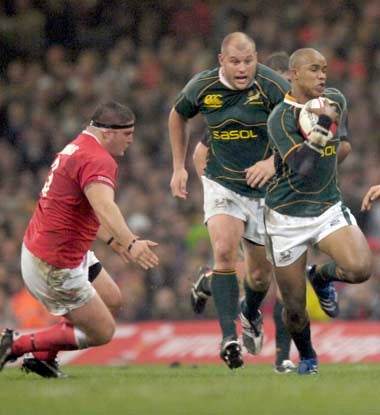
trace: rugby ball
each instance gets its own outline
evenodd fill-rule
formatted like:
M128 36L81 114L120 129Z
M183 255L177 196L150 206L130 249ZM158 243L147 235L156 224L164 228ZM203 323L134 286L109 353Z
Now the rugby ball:
M314 113L309 111L309 109L314 109L323 108L326 98L321 97L310 100L305 103L300 112L299 117L299 127L301 132L304 138L307 138L318 121L318 115ZM333 135L335 135L337 125L334 123L330 126L330 130Z

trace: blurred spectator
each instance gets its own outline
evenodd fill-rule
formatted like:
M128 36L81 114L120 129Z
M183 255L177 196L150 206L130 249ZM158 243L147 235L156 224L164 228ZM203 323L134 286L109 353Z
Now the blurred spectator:
M10 307L17 322L12 323L15 326L25 328L42 328L51 325L59 319L53 316L31 295L25 287L24 287L12 297L10 303Z
M179 318L177 311L177 299L175 294L173 290L168 287L164 287L157 289L153 297L152 312L152 316L157 319L163 319L174 320Z
M4 290L0 288L0 326L3 327L9 327L13 325L17 325L18 323L17 316L11 306L11 301L13 300L9 298Z
M69 48L77 44L77 36L75 24L73 5L69 1L63 0L49 0L43 3L43 11L46 17L45 26L45 34L46 46L54 45L58 44Z

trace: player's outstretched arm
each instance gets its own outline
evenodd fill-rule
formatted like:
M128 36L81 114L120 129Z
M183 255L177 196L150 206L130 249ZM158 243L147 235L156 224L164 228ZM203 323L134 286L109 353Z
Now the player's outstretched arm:
M270 180L275 173L274 156L272 156L267 159L258 162L253 165L245 170L246 172L246 178L247 184L253 188L257 187L261 188Z
M380 197L380 185L375 185L377 186L372 186L367 192L363 199L361 209L363 211L370 210L373 202Z
M172 150L173 172L170 184L172 195L183 199L187 199L187 186L188 174L185 168L185 163L189 138L186 127L188 121L184 118L173 108L170 113L168 122L169 130L169 136Z
M115 240L120 246L119 255L123 256L123 252L126 258L136 263L145 269L152 268L158 264L158 257L151 249L159 244L149 240L140 240L129 228L123 217L119 208L114 200L114 191L110 186L100 183L90 183L84 190L85 195L95 212L101 225Z

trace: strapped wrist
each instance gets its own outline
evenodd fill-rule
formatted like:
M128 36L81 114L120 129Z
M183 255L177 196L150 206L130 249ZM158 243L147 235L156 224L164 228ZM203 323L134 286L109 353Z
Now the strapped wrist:
M333 122L333 121L329 116L325 114L324 114L319 115L319 116L317 124L319 125L327 130L330 128Z
M128 245L127 250L129 252L130 252L133 246L137 241L136 237L135 239L133 239L131 243Z

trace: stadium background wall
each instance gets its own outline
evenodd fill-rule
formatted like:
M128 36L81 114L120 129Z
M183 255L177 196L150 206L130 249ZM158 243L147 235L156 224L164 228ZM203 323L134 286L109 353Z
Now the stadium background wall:
M65 365L93 365L164 364L223 364L218 355L220 336L217 322L213 320L207 321L163 322L153 321L135 324L121 325L117 326L116 335L112 342L105 346L70 352L61 352L60 357L60 362ZM316 349L321 362L341 363L374 362L380 362L380 324L376 322L332 322L312 323L312 333ZM246 353L245 357L246 365L261 363L272 363L275 348L274 337L274 327L272 319L268 318L264 321L265 327L264 345L261 354L254 357ZM297 355L293 347L291 357L297 362Z

